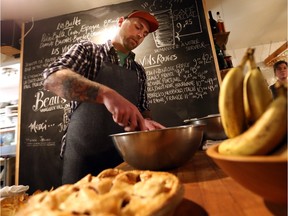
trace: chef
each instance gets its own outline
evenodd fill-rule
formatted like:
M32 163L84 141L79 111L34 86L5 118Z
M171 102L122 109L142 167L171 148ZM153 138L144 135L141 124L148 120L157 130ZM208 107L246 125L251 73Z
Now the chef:
M152 120L147 99L147 89L146 76L144 68L134 60L136 55L131 51L140 45L148 34L156 30L159 26L158 22L154 16L148 12L138 10L130 12L127 16L118 18L118 27L117 32L113 38L104 44L98 44L88 41L84 41L74 45L69 51L59 58L43 71L44 81L44 88L70 101L72 115L70 115L68 128L62 139L61 157L63 158L63 167L62 184L75 183L89 173L96 175L101 171L105 169L114 167L123 161L115 148L109 135L125 131L146 130L162 129L164 126Z

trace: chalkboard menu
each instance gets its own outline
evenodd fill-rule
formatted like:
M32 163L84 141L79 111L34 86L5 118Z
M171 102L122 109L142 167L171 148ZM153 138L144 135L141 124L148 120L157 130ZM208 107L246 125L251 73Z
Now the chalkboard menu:
M23 55L23 64L20 141L19 184L30 185L30 193L38 189L43 190L59 186L61 182L61 170L62 162L59 156L61 146L60 144L63 133L67 126L67 117L69 109L68 101L43 89L42 71L60 55L67 51L73 44L81 40L89 40L99 43L105 42L116 28L117 19L135 9L144 9L154 14L160 23L159 30L147 36L143 43L135 50L137 61L143 65L146 70L148 82L148 95L154 119L169 127L183 124L183 120L218 113L218 104L219 82L205 15L205 11L201 0L164 1L160 0L139 0L137 1L127 2L55 17L25 24L25 31Z

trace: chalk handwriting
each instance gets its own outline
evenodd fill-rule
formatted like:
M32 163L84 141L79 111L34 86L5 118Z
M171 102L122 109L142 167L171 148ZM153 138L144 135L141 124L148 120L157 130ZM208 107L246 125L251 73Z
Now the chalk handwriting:
M31 124L27 127L31 130L29 131L32 132L36 133L40 131L41 132L46 131L48 127L47 124L47 120L43 121L45 122L37 123L36 119L34 122L30 123Z
M36 92L35 97L35 99L36 97L34 105L32 105L32 110L35 112L39 111L43 112L52 111L57 109L61 109L63 108L65 103L66 103L66 99L62 98L59 96L44 96L44 92L42 91Z
M81 24L81 19L77 18L79 17L74 17L72 21L71 20L67 20L63 22L59 22L57 25L56 29L59 30L63 29L62 30L70 29Z

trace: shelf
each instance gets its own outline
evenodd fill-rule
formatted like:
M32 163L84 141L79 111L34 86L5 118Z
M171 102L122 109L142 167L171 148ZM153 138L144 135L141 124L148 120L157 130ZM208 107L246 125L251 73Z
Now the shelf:
M11 46L1 46L1 53L5 55L12 56L18 54L20 54L20 50Z
M0 113L2 114L5 114L5 116L9 117L13 117L18 115L18 105L9 105L5 107L3 111L2 108ZM4 110L4 113L3 112Z
M18 105L8 105L3 108L1 108L0 117L0 133L4 133L12 131L14 131L17 129L18 117Z
M4 128L0 128L0 133L2 133L6 132L15 131L16 129L15 125L11 126L12 125L9 126Z
M10 145L0 146L0 157L7 157L16 156L16 144L12 144L14 145Z
M230 32L226 32L222 33L219 33L213 34L213 38L214 37L217 44L219 45L221 49L226 50L225 45L227 44L228 40L228 39Z
M8 105L4 108L18 108L18 105Z
M18 113L11 113L13 114L8 114L5 116L10 117L17 117L18 115Z

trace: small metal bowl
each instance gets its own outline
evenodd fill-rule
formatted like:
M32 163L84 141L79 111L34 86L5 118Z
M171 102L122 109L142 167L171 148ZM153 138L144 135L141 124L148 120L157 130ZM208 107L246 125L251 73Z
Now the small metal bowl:
M172 127L163 129L148 131L129 132L110 135L112 138L115 146L118 150L124 161L125 161L134 168L145 170L167 170L179 167L190 159L199 148L202 142L204 125L186 125L184 126Z
M212 114L214 115L209 115L205 117L201 118L196 118L185 120L184 119L184 124L188 124L197 125L201 124L202 125L206 125L205 129L204 130L204 135L203 139L206 140L222 140L227 138L227 136L222 125L221 118L220 114Z

